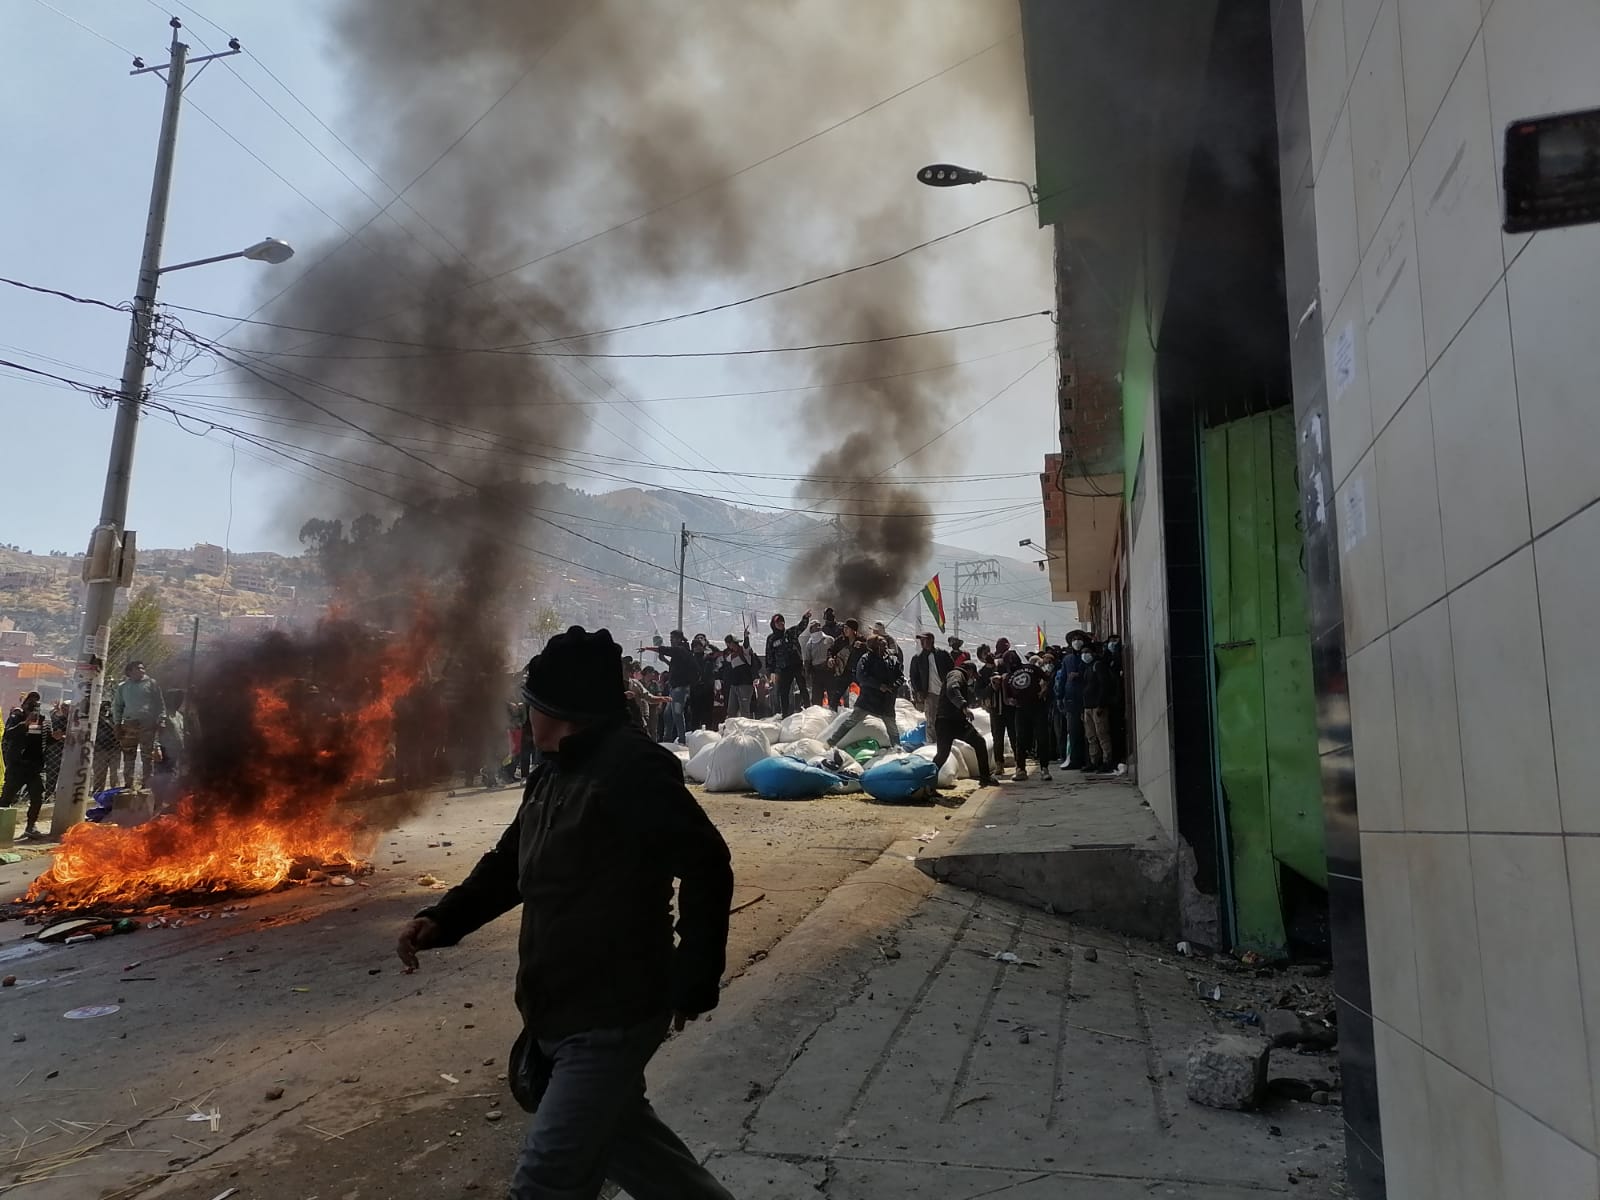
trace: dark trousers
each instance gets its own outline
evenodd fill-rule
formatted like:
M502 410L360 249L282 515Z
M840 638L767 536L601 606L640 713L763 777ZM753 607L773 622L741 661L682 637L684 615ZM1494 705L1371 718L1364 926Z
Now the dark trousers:
M4 784L0 791L0 807L9 807L14 804L20 792L27 790L29 801L26 816L26 828L32 828L37 820L45 797L44 778L44 765L40 763L24 763L14 762L6 765Z
M1005 765L1005 744L1008 734L1015 752L1017 744L1016 709L1011 706L1003 705L991 713L994 766L995 770L1003 770Z
M731 1196L657 1116L645 1096L644 1069L665 1036L669 1019L664 1015L632 1027L590 1031L559 1039L527 1039L518 1097L533 1114L508 1194L509 1200L594 1200L608 1179L636 1200L733 1200Z
M811 703L837 709L840 702L840 690L837 683L837 677L823 665L812 665L809 670Z
M1015 726L1013 733L1015 752L1018 768L1023 767L1029 757L1034 758L1041 767L1047 770L1051 763L1053 743L1048 705L1036 704L1025 708L1021 707L1012 710L1015 714Z
M805 708L810 704L804 672L799 663L781 668L777 673L778 679L776 687L779 700L779 708L782 716L789 716L794 710L790 689L797 689L799 696L799 708Z
M988 750L982 738L970 720L966 718L939 717L934 726L937 751L933 762L941 769L951 753L953 742L958 740L964 742L973 748L978 761L980 780L987 781L991 778L990 764Z

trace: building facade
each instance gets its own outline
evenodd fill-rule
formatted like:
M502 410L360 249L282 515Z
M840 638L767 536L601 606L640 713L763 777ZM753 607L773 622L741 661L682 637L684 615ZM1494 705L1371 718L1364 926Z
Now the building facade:
M1114 470L1122 476L1109 545L1065 493L1048 506L1052 554L1100 557L1057 584L1096 592L1083 610L1127 638L1135 772L1147 799L1185 855L1185 922L1215 944L1291 954L1332 942L1351 1181L1361 1197L1594 1197L1600 1194L1600 834L1600 720L1590 690L1600 656L1579 625L1600 574L1600 363L1589 347L1600 322L1600 224L1504 233L1506 139L1530 117L1600 107L1600 5L1593 0L1261 0L1063 5L1022 2L1042 222L1056 228L1063 354L1061 492ZM1568 163L1600 176L1594 144Z

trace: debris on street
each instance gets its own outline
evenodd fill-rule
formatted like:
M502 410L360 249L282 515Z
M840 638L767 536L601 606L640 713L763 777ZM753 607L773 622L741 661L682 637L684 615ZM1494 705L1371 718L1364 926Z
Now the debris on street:
M1204 1038L1191 1047L1187 1057L1186 1091L1190 1101L1210 1107L1234 1110L1250 1110L1258 1107L1266 1094L1268 1063L1271 1048L1266 1039L1238 1034L1221 1034Z

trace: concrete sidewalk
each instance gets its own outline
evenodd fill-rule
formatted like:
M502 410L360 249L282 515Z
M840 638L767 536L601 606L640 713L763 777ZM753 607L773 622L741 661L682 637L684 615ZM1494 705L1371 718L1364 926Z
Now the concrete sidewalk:
M1340 1195L1341 1132L1336 1109L1282 1102L1253 1115L1192 1106L1184 1095L1184 1059L1191 1042L1216 1028L1183 964L1159 961L1158 948L1075 927L1065 919L934 883L914 868L919 842L898 846L841 887L767 958L730 986L714 1018L667 1045L653 1070L657 1106L738 1196L772 1200L1014 1197L1018 1200L1108 1200L1163 1194L1207 1200L1278 1193L1312 1197ZM994 957L1006 951L1022 960L1014 965Z

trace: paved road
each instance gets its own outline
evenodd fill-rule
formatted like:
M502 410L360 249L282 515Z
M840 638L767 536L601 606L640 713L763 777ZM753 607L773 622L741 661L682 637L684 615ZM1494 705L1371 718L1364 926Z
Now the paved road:
M455 950L428 955L422 972L403 976L391 950L396 928L432 894L416 881L426 872L453 883L463 875L515 811L516 791L432 797L422 812L379 841L376 874L354 888L310 887L253 899L174 929L153 929L76 947L35 947L20 922L0 923L0 974L15 974L20 983L0 994L0 1185L35 1179L2 1195L21 1198L165 1196L209 1200L227 1187L239 1187L238 1200L377 1200L501 1193L523 1123L503 1084L504 1058L517 1029L511 994L517 921L505 917ZM738 886L729 957L733 975L761 959L840 883L870 864L894 841L940 825L942 810L885 808L845 798L788 805L720 795L703 799L733 849ZM0 867L0 901L14 899L39 867ZM121 1007L99 1019L65 1020L67 1010L101 1004Z

